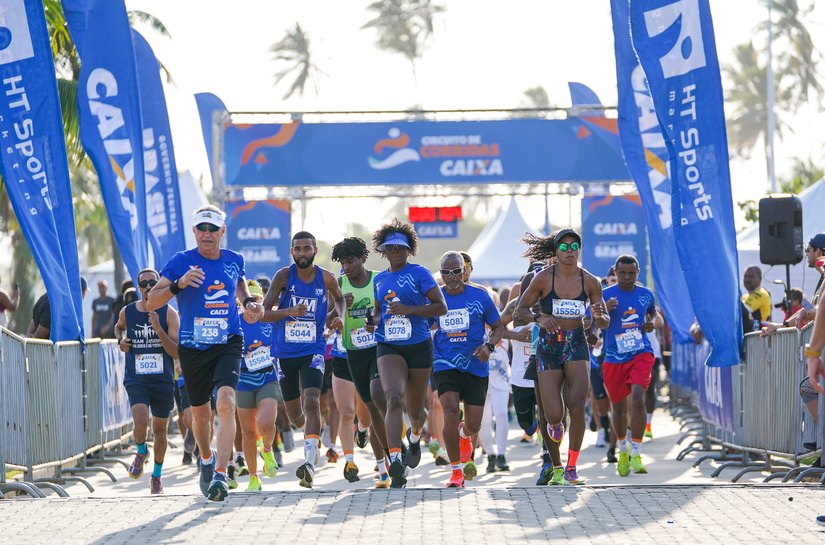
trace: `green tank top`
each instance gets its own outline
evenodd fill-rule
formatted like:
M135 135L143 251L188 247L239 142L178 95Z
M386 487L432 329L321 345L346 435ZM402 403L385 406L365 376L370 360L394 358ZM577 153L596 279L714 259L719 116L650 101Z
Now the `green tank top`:
M369 270L369 282L363 287L356 287L352 285L346 275L340 276L342 293L352 292L353 296L353 304L347 310L344 322L343 341L344 347L348 350L360 350L376 346L374 335L364 329L366 316L374 306L374 278L376 273Z

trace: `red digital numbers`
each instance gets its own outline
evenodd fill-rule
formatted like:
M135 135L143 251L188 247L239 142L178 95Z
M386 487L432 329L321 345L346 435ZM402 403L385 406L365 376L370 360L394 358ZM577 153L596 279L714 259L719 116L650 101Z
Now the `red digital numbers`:
M462 210L461 206L456 206L452 207L409 207L408 214L410 223L432 223L437 221L442 222L456 222L462 220Z

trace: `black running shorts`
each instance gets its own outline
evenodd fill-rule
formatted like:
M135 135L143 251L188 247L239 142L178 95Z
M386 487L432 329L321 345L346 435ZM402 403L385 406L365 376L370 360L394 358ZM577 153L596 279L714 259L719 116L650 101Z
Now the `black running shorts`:
M536 408L537 402L534 387L523 387L512 385L513 403L519 425L523 430L527 430L531 428L535 422L536 418Z
M370 385L372 381L379 378L377 363L377 351L376 346L364 349L347 351L347 359L350 375L357 391L364 403L369 403L373 400L370 391Z
M204 350L193 349L179 345L179 356L184 382L188 397L192 407L198 407L209 402L213 391L225 386L236 389L239 378L241 361L243 354L243 337L238 335L231 335L226 344L211 346Z
M466 405L480 406L484 406L486 398L488 385L488 377L481 377L468 373L456 370L446 370L433 373L433 379L438 391L439 396L443 395L447 392L457 392Z
M398 355L405 359L408 369L425 369L432 368L433 364L433 343L431 337L420 343L408 345L399 345L379 342L377 345L377 355L378 359L386 355Z
M323 385L325 364L323 354L318 354L289 358L279 358L280 367L284 375L280 382L283 398L287 402L300 398L302 389L314 388L321 389Z

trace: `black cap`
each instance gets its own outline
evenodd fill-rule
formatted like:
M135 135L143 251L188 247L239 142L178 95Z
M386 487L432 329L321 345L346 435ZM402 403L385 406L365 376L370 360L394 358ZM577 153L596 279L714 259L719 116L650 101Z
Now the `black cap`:
M810 239L809 244L811 246L817 248L821 250L825 250L825 232L819 233L815 235Z
M572 229L566 228L558 231L555 236L553 240L555 245L558 246L559 242L566 236L573 236L581 245L581 236L575 231Z

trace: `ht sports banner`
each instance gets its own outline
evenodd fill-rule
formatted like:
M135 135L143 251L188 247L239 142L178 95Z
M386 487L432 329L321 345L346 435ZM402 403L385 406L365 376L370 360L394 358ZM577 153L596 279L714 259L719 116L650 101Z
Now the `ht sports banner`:
M291 222L291 208L288 200L264 200L260 201L226 200L225 205L227 220L227 247L239 253L244 257L247 278L254 279L261 276L271 278L277 270L290 264Z
M630 179L620 152L616 120L602 117L584 117L561 120L517 119L493 121L399 121L395 122L304 124L297 121L288 124L228 125L224 131L223 141L225 184L232 186L284 186L374 184L518 182L523 181L622 181Z
M70 32L81 61L80 78L78 84L78 101L81 141L97 172L104 202L116 242L131 277L137 278L138 271L147 265L147 236L142 127L139 91L131 31L125 6L123 0L62 0Z
M146 220L149 240L155 268L159 270L176 252L185 250L184 223L181 216L181 199L171 131L163 88L160 75L160 66L150 46L137 31L132 30L140 92L142 117L146 202Z
M712 348L707 364L713 366L732 366L739 363L742 338L737 254L721 81L710 9L707 0L630 0L630 19L633 44L645 74L670 158L673 229L676 246L695 314Z
M647 276L647 243L645 233L645 220L639 195L603 195L597 196L585 195L582 201L582 264L590 272L598 277L606 276L608 269L615 264L616 258L623 254L629 254L637 257L640 267L639 282L646 283Z
M34 256L47 290L51 311L51 325L50 336L53 341L82 340L82 307L74 215L61 112L53 60L42 2L38 0L4 0L0 12L0 131L0 169L5 187L24 236Z
M639 193L647 224L650 247L652 274L658 302L660 303L677 342L691 342L689 330L694 318L690 297L675 245L671 207L671 183L669 169L669 155L654 108L643 69L639 63L631 41L628 0L611 0L618 88L618 127L624 158Z

